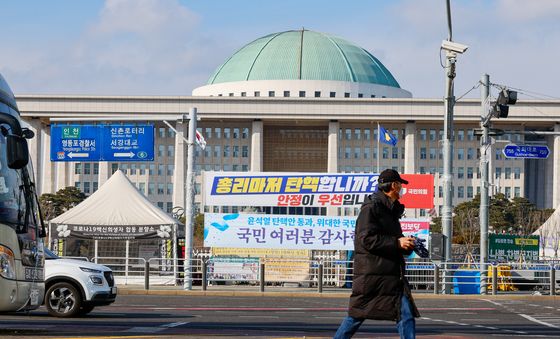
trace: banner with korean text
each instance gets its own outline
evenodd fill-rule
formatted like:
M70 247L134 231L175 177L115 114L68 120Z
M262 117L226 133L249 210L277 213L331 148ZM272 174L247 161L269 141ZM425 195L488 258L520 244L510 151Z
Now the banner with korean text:
M237 172L204 172L204 203L208 206L274 206L297 207L351 207L361 205L367 196L376 191L379 174L349 173L344 174L322 173L298 173L274 172L259 173ZM429 209L433 207L434 183L433 175L427 174L401 174L403 178L409 181L409 185L404 185L401 201L407 208L422 208Z
M286 249L331 250L353 250L356 217L316 216L245 214L244 214L205 213L204 242L205 247L265 248ZM429 230L429 221L425 219L402 219L401 226L405 235L414 235L420 238L428 240Z

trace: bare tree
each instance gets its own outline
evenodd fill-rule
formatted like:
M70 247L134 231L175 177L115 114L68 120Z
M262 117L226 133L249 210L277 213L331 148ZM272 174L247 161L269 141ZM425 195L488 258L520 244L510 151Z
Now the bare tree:
M545 227L540 227L538 230L538 232L540 244L542 251L542 257L545 257L545 249L547 244L548 238L549 237L548 234L549 233L548 229L544 228Z
M473 261L473 258L475 246L479 241L480 237L480 232L478 214L478 210L473 208L466 208L464 209L458 210L455 216L455 224L457 235L462 243L464 244L466 252L466 261Z
M560 229L558 223L558 221L554 221L552 226L550 229L550 234L549 238L553 241L552 242L551 246L554 251L554 260L558 259L558 251L560 247Z

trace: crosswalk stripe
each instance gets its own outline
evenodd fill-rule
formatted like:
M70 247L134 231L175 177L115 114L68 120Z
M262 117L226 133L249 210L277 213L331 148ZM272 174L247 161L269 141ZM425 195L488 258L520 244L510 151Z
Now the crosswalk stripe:
M518 314L521 316L533 322L538 323L542 325L547 326L553 328L560 328L559 326L556 326L552 324L539 320L531 316L524 314Z

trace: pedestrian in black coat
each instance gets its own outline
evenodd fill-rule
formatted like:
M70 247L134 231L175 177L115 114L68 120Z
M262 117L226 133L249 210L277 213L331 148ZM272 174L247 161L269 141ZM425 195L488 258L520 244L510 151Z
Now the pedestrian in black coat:
M361 208L356 224L354 243L354 256L352 293L350 297L348 317L344 319L334 338L351 338L365 319L388 320L396 321L401 338L415 338L415 322L414 317L419 317L419 313L414 303L405 275L405 266L404 255L409 255L414 248L414 238L403 236L399 220L404 212L404 206L399 201L402 184L409 184L395 170L387 169L380 174L378 181L378 190L367 198Z

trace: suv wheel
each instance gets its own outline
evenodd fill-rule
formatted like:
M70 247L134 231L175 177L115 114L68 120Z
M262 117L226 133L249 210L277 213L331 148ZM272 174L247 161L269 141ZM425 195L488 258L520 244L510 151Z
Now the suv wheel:
M78 314L80 310L82 302L80 293L72 284L65 282L60 282L53 285L47 290L45 303L49 314L56 317L72 317Z

